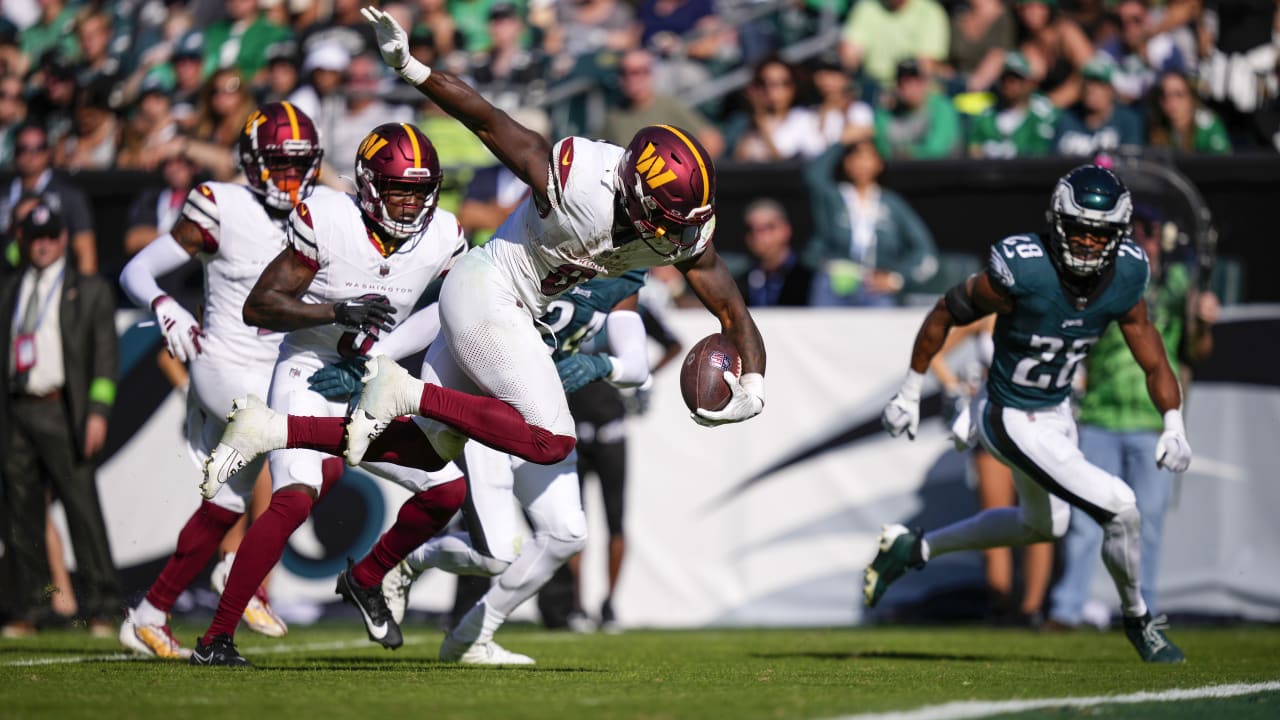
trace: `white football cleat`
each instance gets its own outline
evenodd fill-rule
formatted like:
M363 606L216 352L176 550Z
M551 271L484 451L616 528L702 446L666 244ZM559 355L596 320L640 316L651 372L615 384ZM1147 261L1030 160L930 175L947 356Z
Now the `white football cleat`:
M259 456L269 451L284 448L287 444L287 416L273 411L258 397L250 395L233 400L232 409L227 418L227 424L220 440L205 463L203 480L200 487L204 499L212 499L229 478Z
M532 665L537 663L534 659L525 655L508 651L495 641L471 643L455 640L451 634L446 634L439 651L439 659L446 662L453 662L469 665Z
M402 624L406 610L408 596L413 583L422 572L413 569L406 560L402 560L385 575L381 587L383 596L388 608L397 624Z
M348 465L353 467L361 464L371 442L383 432L394 418L417 413L423 385L422 381L415 379L402 367L387 356L377 356L367 361L363 380L364 384L357 407L351 412L347 426L347 447L344 454Z
M119 639L123 646L137 654L167 659L187 660L193 652L189 649L183 648L173 636L167 625L150 625L141 623L137 618L133 609L129 609L119 631Z
M265 590L260 586L251 598L243 614L242 619L250 630L266 636L276 638L284 636L288 632L287 624L272 608ZM210 576L212 588L220 595L224 592L231 568L234 562L235 553L228 553L214 568Z

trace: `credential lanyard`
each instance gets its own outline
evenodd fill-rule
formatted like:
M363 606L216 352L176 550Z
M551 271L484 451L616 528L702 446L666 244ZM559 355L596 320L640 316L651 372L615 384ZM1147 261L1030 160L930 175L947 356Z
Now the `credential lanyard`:
M39 310L35 324L31 329L30 333L34 334L41 325L56 292L60 289L65 273L65 265L51 286L44 299ZM20 313L25 313L25 308L20 305L15 305L15 309L13 314L12 323L17 324Z

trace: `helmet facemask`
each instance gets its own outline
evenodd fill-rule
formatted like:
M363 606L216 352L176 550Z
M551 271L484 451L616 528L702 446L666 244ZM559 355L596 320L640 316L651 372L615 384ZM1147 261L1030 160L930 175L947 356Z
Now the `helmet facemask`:
M641 176L637 173L632 178L633 182L630 187L623 190L627 214L635 230L645 242L662 241L668 242L682 249L694 246L698 241L702 226L701 222L691 224L667 217L652 197L645 194ZM709 207L705 215L710 216Z
M309 141L285 140L280 149L261 152L262 162L260 167L255 159L251 164L256 167L245 167L246 175L255 170L260 183L259 190L268 206L277 210L287 211L292 209L310 194L320 175L320 162L324 151L313 147Z
M1126 228L1115 224L1067 217L1054 213L1054 233L1059 261L1069 272L1081 277L1088 277L1101 273L1114 258L1120 243L1127 233ZM1091 237L1097 242L1088 242Z
M1121 181L1111 172L1095 166L1081 166L1060 179L1054 191L1048 216L1052 242L1051 255L1059 267L1076 278L1087 279L1101 275L1114 260L1120 245L1131 232L1132 197Z
M439 177L433 177L428 168L410 168L405 171L406 179L379 175L362 165L356 169L361 182L359 190L360 202L363 210L381 229L387 236L397 240L403 240L421 232L427 227L437 206L441 181ZM413 210L407 219L394 218L392 204ZM388 203L390 197L402 197L411 198L404 202Z

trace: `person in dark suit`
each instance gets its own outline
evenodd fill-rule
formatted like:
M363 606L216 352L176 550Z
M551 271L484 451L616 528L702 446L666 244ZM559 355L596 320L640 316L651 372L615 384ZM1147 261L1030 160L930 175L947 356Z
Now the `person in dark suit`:
M2 629L6 637L28 635L50 614L44 592L49 575L45 541L45 493L48 486L63 504L79 570L80 614L92 632L109 636L115 633L111 619L120 605L119 581L112 559L95 483L94 459L106 441L108 415L114 400L118 368L117 338L113 322L114 294L109 284L94 275L81 275L74 263L67 262L68 234L61 216L52 205L39 198L16 208L14 228L21 258L18 272L5 278L0 287L0 344L4 349L4 393L0 394L0 455L2 459L6 542L15 567L14 619Z
M780 306L804 306L808 305L813 273L811 269L800 263L791 244L792 228L784 208L773 199L757 199L747 206L744 216L746 246L752 257L752 264L748 271L737 278L739 288L749 307Z

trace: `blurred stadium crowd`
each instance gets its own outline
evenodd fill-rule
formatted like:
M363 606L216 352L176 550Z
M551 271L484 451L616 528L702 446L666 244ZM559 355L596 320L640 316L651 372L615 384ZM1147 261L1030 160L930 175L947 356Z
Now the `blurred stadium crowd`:
M813 234L794 243L787 208L766 196L747 206L742 220L749 257L735 264L748 305L892 306L939 273L938 253L929 227L902 197L877 183L887 160L1095 155L1155 147L1188 154L1280 151L1280 93L1277 82L1280 6L1273 0L520 0L408 0L380 4L407 29L417 59L459 73L526 125L552 137L578 133L625 145L640 127L661 121L689 129L724 163L803 163ZM86 275L98 272L98 255L130 257L173 224L191 187L202 178L231 181L240 173L233 148L250 112L260 103L289 100L315 120L325 149L323 181L349 192L357 145L372 126L389 121L416 122L438 147L448 183L440 205L456 212L474 243L482 242L527 192L463 126L439 111L385 68L358 0L5 0L0 6L0 175L15 176L0 193L0 231L9 236L16 206L38 195L52 204L69 234L75 265ZM164 180L134 199L120 250L99 248L89 202L77 184L80 171L152 172ZM656 268L650 305L695 303L672 268ZM1148 210L1137 217L1140 234L1157 234L1164 217ZM6 236L6 272L19 264L16 246ZM160 360L179 386L182 369ZM186 288L198 296L198 276Z

